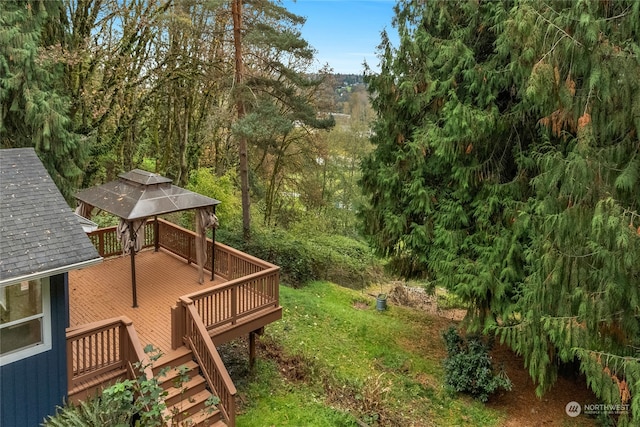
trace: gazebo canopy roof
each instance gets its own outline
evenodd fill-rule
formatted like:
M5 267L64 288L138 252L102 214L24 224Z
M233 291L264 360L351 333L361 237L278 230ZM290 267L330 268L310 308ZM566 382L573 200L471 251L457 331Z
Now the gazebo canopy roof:
M76 199L80 201L108 212L126 220L134 220L179 211L217 205L221 201L173 185L171 179L139 169L134 170L119 175L119 179L96 187L85 189L76 194Z

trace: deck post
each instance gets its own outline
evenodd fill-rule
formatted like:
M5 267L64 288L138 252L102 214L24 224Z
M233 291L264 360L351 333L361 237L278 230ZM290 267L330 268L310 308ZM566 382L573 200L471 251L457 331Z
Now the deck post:
M212 233L212 243L211 264L211 281L214 281L215 269L215 246L216 230L217 229L213 228Z
M155 216L154 217L154 244L155 252L159 252L159 224L157 215Z
M73 385L74 369L74 363L73 365L74 360L73 345L72 341L66 339L66 346L67 368L67 388L68 390L72 389Z
M181 300L179 299L176 304L176 305L171 308L171 345L172 351L184 345L184 338L186 334L185 330L184 311L184 306Z
M253 331L249 333L249 364L250 370L253 370L255 363L255 339L256 333L257 332Z
M104 233L100 233L99 235L98 233L98 237L99 245L98 243L99 249L99 255L103 257L104 257L106 252L105 249L105 238Z
M250 369L252 370L255 364L256 357L255 346L255 340L257 335L264 335L264 326L249 333L249 361Z

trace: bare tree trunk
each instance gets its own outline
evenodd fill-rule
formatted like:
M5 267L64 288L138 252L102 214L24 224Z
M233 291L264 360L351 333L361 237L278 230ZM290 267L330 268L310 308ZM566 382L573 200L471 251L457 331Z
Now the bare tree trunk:
M244 67L242 53L242 36L241 32L242 26L242 0L233 0L232 5L234 45L235 51L235 83L237 96L236 103L238 119L242 119L245 114L243 95L242 90ZM239 139L239 155L241 187L242 208L243 216L243 235L245 240L250 239L250 210L248 157L246 137L242 136Z

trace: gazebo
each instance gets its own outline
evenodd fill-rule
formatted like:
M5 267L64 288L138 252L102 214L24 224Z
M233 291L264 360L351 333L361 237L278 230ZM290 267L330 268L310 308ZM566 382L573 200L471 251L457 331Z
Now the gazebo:
M197 258L199 269L199 282L203 283L203 268L206 256L206 228L213 228L213 238L215 242L215 229L219 224L214 210L221 201L173 185L171 179L138 168L119 175L117 180L83 190L76 194L78 205L76 213L90 220L94 207L120 217L118 232L124 253L130 253L133 307L137 307L135 260L135 253L141 249L144 239L144 224L148 218L164 214L192 209L196 209L196 232L199 236L196 240ZM214 277L214 256L212 252L211 263L211 281Z

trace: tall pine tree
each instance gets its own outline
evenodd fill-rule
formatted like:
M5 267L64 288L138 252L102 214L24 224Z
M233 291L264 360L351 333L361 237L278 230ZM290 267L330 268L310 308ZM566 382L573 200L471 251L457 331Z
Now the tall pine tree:
M247 142L249 154L254 157L248 162L264 184L264 188L256 189L264 195L264 222L268 225L275 223L281 193L293 190L282 182L286 166L297 168L300 152L307 157L318 158L309 149L313 139L311 135L315 129L330 129L335 123L333 117L319 117L316 103L323 79L310 75L309 69L313 62L315 52L301 36L299 29L306 19L287 11L280 3L267 0L248 2L244 17L243 36L245 56L252 59L244 64L242 84L236 90L236 99L243 105L243 114L231 129L239 140Z
M65 196L69 200L81 177L87 150L78 136L69 131L68 101L65 95L62 76L64 71L63 65L55 59L62 53L66 28L63 5L61 1L30 0L26 1L0 1L0 103L0 146L4 148L34 147L55 182Z
M495 332L523 357L540 395L554 383L559 363L578 359L592 389L607 403L631 404L632 413L620 419L640 421L639 320L640 198L636 189L640 178L639 150L640 110L639 2L540 2L524 1L478 2L401 1L396 9L395 25L400 33L400 45L394 48L383 35L380 74L369 74L373 105L379 117L375 125L374 152L363 165L362 185L370 203L361 210L366 230L379 251L392 256L397 270L407 275L428 275L470 303L469 326Z

